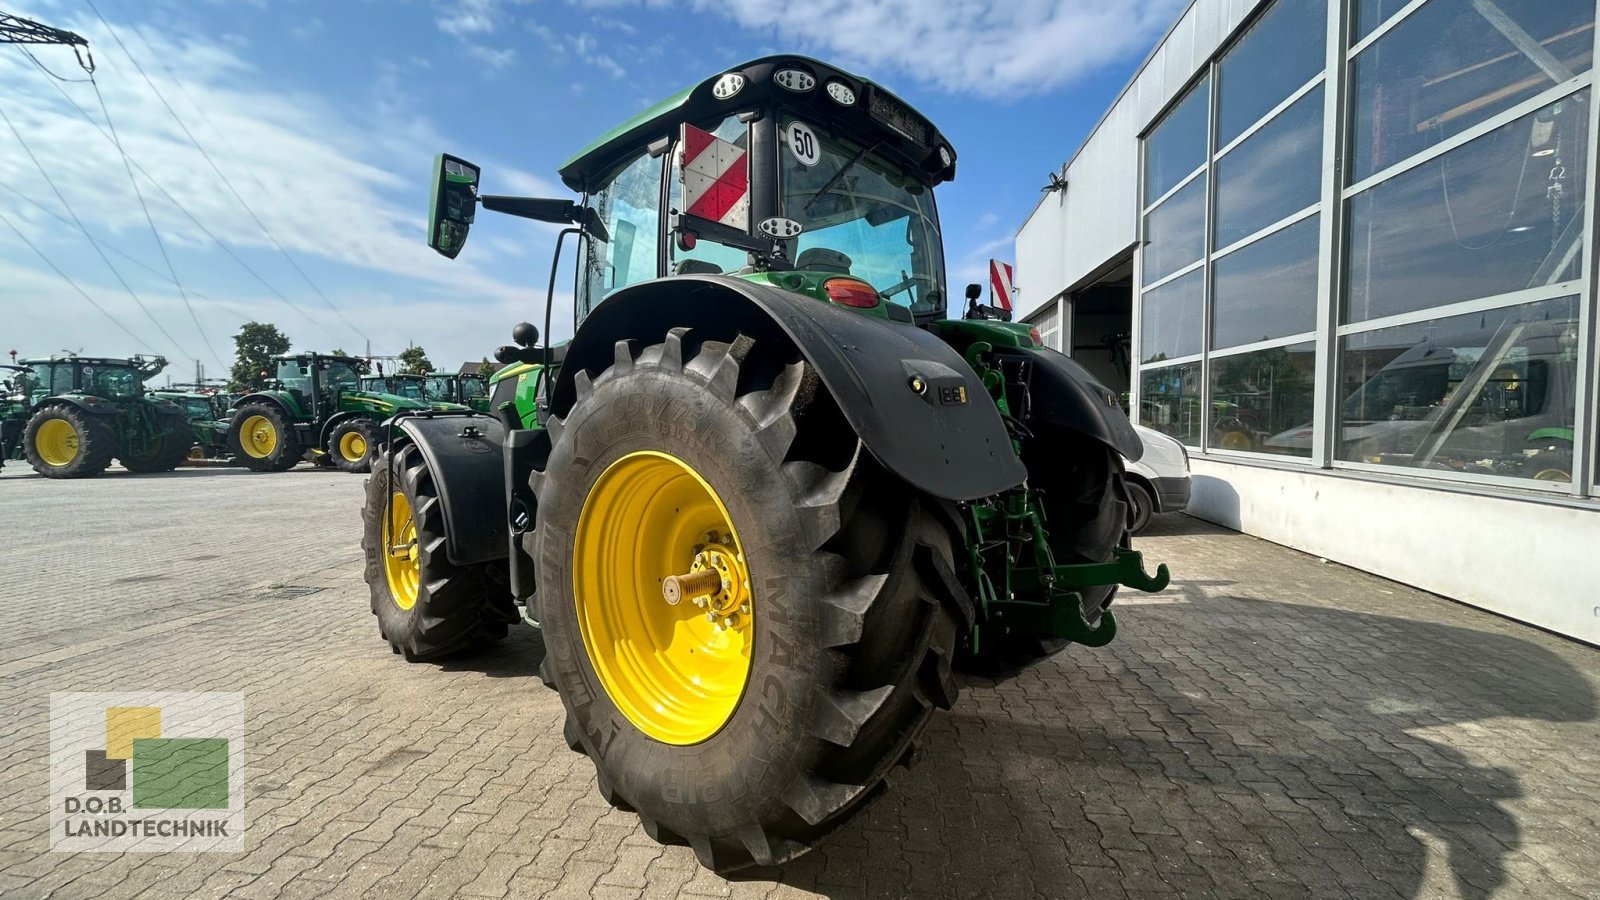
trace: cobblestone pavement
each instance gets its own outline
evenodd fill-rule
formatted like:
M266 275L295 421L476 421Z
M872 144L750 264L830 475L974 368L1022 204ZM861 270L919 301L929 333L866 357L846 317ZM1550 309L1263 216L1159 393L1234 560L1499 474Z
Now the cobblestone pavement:
M0 478L0 808L0 897L307 897L1032 896L1600 897L1600 739L1595 698L1600 652L1338 566L1178 516L1160 522L1140 546L1178 575L1168 592L1119 600L1121 637L1104 650L1075 649L1006 683L968 682L956 710L934 720L922 760L884 798L815 852L786 867L726 881L698 868L687 848L658 846L595 794L591 764L564 747L559 700L533 677L542 644L526 627L495 651L438 665L405 665L378 641L357 562L359 477L305 468L276 476L221 469L55 483L9 469ZM72 855L47 852L47 696L52 690L240 690L247 696L248 849L242 854ZM271 598L279 585L322 588L309 596Z

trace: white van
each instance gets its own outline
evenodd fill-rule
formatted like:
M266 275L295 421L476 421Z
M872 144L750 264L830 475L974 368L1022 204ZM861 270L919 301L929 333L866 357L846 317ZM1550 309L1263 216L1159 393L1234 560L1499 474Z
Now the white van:
M1144 454L1139 461L1125 461L1127 487L1130 499L1129 530L1133 535L1144 531L1154 514L1183 511L1186 507L1191 493L1188 455L1184 446L1177 439L1136 423L1135 428L1144 445Z

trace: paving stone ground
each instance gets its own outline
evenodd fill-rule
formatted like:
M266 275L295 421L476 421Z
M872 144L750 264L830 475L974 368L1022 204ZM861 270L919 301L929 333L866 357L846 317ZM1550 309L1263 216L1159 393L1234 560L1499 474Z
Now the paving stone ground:
M362 478L306 468L270 476L223 468L53 483L8 467L0 477L0 887L0 897L797 897L1600 897L1600 725L1596 725L1600 651L1182 516L1161 520L1139 546L1176 573L1167 592L1118 600L1122 634L1107 649L1074 649L1007 682L967 681L957 708L934 719L921 761L889 793L815 852L787 866L724 880L699 868L687 848L658 846L595 793L592 765L564 747L560 700L534 677L542 643L525 627L494 651L437 665L405 665L379 641L360 578L357 514ZM47 853L48 694L53 690L241 690L247 699L247 832L245 853L131 855ZM280 585L322 588L309 596L269 599Z

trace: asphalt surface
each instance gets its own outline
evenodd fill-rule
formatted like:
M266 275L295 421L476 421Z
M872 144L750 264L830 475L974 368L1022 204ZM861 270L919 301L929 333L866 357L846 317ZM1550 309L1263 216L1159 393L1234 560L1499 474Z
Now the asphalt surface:
M1600 726L1596 726L1600 651L1182 516L1161 518L1138 547L1173 566L1175 583L1162 594L1119 598L1120 638L1102 650L1076 648L1007 682L967 681L956 709L933 720L921 761L884 797L816 851L778 870L756 870L730 882L699 868L688 848L658 846L596 794L592 766L562 741L560 700L534 677L543 645L527 627L492 651L439 664L406 665L379 640L360 575L358 511L363 478L307 467L269 476L222 468L55 483L9 465L0 476L0 820L0 897L640 897L699 896L958 897L1600 897ZM246 699L247 850L231 854L69 854L48 852L48 701L51 691L242 691Z

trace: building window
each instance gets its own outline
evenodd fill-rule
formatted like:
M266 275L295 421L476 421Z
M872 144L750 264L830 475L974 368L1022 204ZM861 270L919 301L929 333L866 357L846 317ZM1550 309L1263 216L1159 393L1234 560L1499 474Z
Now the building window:
M1323 133L1323 91L1320 84L1217 160L1215 245L1222 249L1295 213L1317 204L1320 198Z
M1309 341L1285 346L1211 358L1212 425L1209 446L1215 449L1264 452L1308 458L1311 453L1314 403L1315 363L1315 343Z
M1146 243L1144 250L1144 285L1150 285L1201 259L1205 250L1205 224L1206 178L1201 174L1146 215L1145 225Z
M1204 319L1203 291L1204 287L1204 270L1195 270L1143 293L1141 307L1141 362L1151 363L1197 355L1203 350Z
M1309 80L1321 74L1325 67L1327 12L1326 0L1277 0L1256 20L1220 61L1217 130L1217 146L1225 146Z
M1203 427L1201 379L1201 363L1197 361L1191 363L1142 369L1140 375L1140 400L1139 421L1144 425L1170 435L1189 446L1200 446Z
M1349 181L1356 183L1427 148L1444 141L1591 69L1595 10L1594 0L1547 0L1487 3L1482 0L1430 0L1358 53L1351 68L1352 109Z
M1313 215L1214 261L1212 349L1221 349L1313 332L1316 324L1319 216Z
M1350 335L1341 341L1340 360L1338 459L1352 462L1555 482L1571 481L1579 346L1578 297L1569 296L1518 306L1429 320Z
M1205 79L1193 88L1167 115L1160 125L1144 141L1145 163L1144 197L1147 204L1152 204L1205 164L1209 115L1209 79Z
M1414 167L1353 197L1348 214L1346 323L1398 314L1458 301L1540 287L1577 278L1582 274L1588 147L1589 90L1583 90L1510 122L1470 142Z

